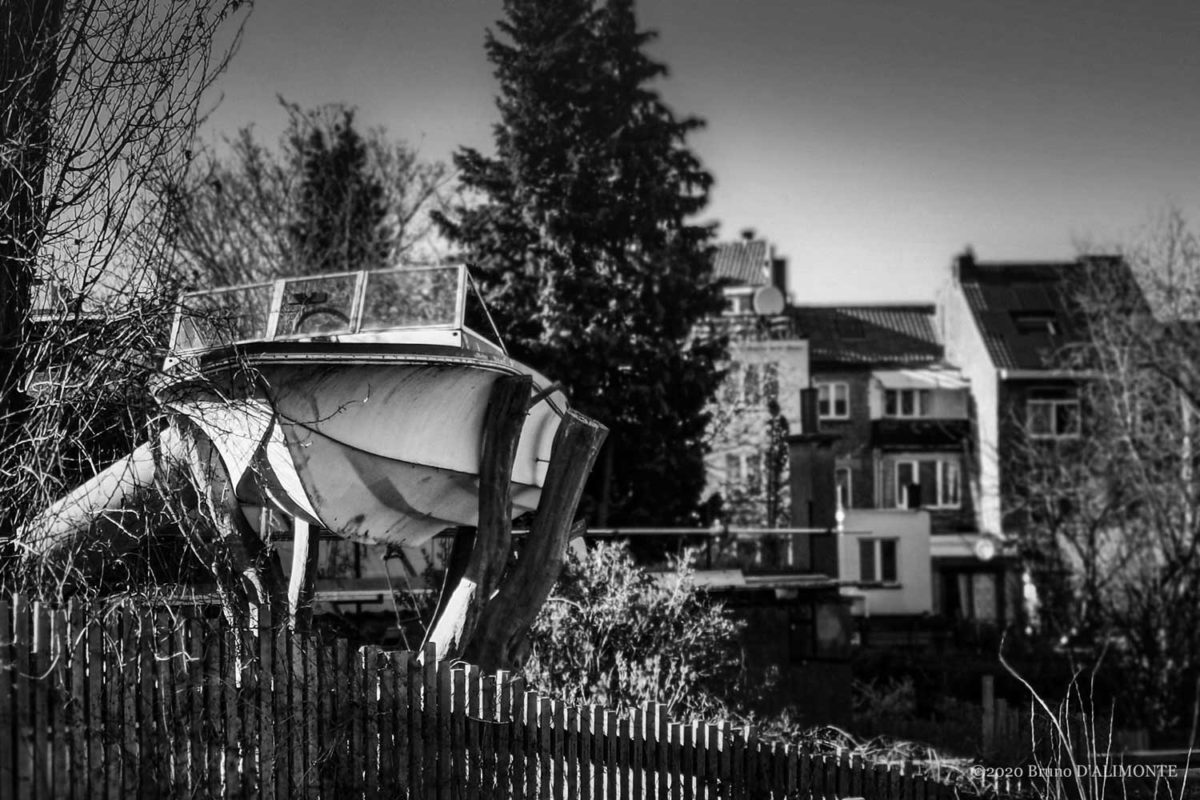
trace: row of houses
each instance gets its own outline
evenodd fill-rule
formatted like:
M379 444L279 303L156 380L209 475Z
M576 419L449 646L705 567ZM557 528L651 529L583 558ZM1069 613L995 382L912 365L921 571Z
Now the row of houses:
M819 547L819 531L834 519L837 559L823 565L853 615L881 630L918 619L999 627L1028 623L1035 596L1017 556L1021 524L1018 510L1007 506L1008 489L1021 480L1015 456L1022 448L1068 442L1082 435L1078 375L1059 366L1061 350L1085 336L1072 290L1097 271L1133 280L1125 263L1107 256L1059 262L987 262L967 252L953 259L943 290L933 304L810 305L787 302L786 268L769 243L747 231L740 240L719 246L714 271L726 284L727 311L706 324L706 333L726 333L731 341L725 388L713 409L707 492L721 501L723 525L785 529ZM788 431L792 456L787 480L777 473L788 466L772 458L779 431ZM802 559L801 571L814 570L812 559ZM816 412L805 416L805 395Z

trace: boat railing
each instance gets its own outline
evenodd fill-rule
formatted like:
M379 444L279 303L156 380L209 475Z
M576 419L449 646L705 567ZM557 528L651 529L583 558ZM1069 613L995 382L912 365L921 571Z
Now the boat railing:
M417 328L465 330L465 308L467 292L466 266L402 267L284 278L273 281L187 293L182 296L171 334L171 351L179 354L260 341L281 341L377 333Z

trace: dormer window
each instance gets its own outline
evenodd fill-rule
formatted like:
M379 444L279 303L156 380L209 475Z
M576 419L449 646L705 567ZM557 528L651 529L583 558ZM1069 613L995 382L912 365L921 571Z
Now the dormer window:
M1048 334L1052 336L1058 334L1057 321L1057 315L1050 311L1014 311L1011 316L1018 333L1025 334Z

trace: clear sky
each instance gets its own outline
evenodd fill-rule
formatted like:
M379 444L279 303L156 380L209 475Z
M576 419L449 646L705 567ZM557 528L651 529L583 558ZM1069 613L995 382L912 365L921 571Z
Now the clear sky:
M933 300L954 255L970 244L981 259L1070 258L1077 242L1126 240L1168 204L1178 205L1200 222L1200 3L1193 0L769 0L639 0L641 24L661 33L650 53L671 69L658 88L676 112L704 117L709 126L691 142L717 180L708 215L725 240L752 226L790 260L793 295L801 302ZM275 94L307 106L335 100L358 106L362 123L383 126L431 159L446 159L459 144L490 151L496 86L482 48L484 30L500 15L500 3L477 0L257 0L240 51L220 86L225 98L207 126L210 137L252 122L272 141L284 122Z

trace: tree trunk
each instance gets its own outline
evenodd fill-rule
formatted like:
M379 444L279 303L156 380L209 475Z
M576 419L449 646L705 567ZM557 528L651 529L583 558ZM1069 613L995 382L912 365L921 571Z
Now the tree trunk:
M511 476L518 443L529 406L532 383L530 376L511 376L499 378L493 386L485 416L481 457L478 527L473 538L455 537L455 551L470 546L469 558L460 578L454 576L455 569L449 569L436 617L425 640L435 644L438 660L461 655L472 637L484 607L498 587L511 547Z
M576 511L587 479L607 432L603 425L575 411L568 411L556 433L548 472L532 527L515 566L481 614L478 625L479 634L466 649L466 658L487 672L518 667L523 660L525 637L549 595L562 569Z

